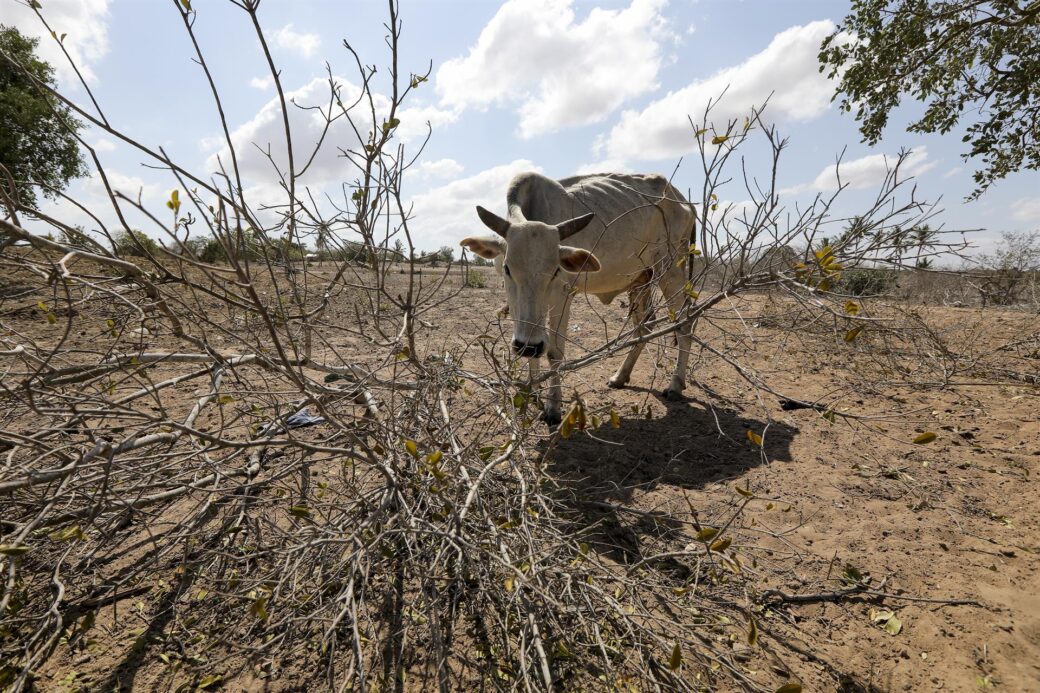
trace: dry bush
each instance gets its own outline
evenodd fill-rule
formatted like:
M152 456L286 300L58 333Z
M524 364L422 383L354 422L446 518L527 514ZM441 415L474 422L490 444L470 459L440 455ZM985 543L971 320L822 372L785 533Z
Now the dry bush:
M391 1L388 22L389 97L376 94L372 68L356 58L362 95L346 104L331 77L325 119L350 121L359 139L344 149L344 200L316 202L300 183L300 166L320 143L293 140L285 158L270 158L283 190L279 202L251 200L229 136L221 172L193 172L113 126L98 107L69 102L84 121L131 144L177 182L165 210L152 210L110 185L97 154L84 142L109 197L89 233L6 198L0 266L6 279L0 299L3 416L0 420L0 571L0 683L24 691L62 648L75 653L87 645L96 621L133 615L141 629L126 662L160 668L172 683L198 686L285 676L328 689L459 688L481 682L495 689L578 687L690 690L721 685L772 691L788 678L784 659L798 648L770 632L767 606L788 597L760 585L756 542L782 535L753 526L745 514L756 490L737 488L728 503L655 515L585 498L546 470L572 437L626 425L622 413L575 398L560 428L546 434L534 419L546 373L530 382L493 333L442 341L426 318L465 287L456 270L429 266L439 255L416 256L401 180L415 159L395 138L400 106L427 77L398 72L399 17ZM829 215L834 196L793 212L780 205L775 172L787 144L756 110L744 120L713 124L710 108L696 127L704 176L698 236L690 248L686 307L676 316L660 306L647 336L613 324L609 338L560 366L572 375L641 341L666 337L692 322L734 326L717 344L695 338L700 355L740 374L758 393L854 422L833 400L810 401L775 389L748 359L734 295L769 289L782 304L777 324L789 337L863 349L893 333L887 318L840 288L845 269L869 263L899 267L904 232L933 213L900 178L901 156L852 231L825 243L824 229L849 225ZM773 159L765 179L742 178L748 202L738 211L717 208L743 148L760 145ZM617 550L600 523L606 511L615 524L650 521L668 528L632 553ZM150 216L161 247L119 252L128 239L123 213L132 207ZM178 1L173 3L207 77L206 55L195 41L196 10ZM748 434L752 456L769 461L770 425ZM306 242L318 243L325 271L300 261ZM255 3L242 4L242 16L266 45ZM134 674L116 666L96 688L109 690ZM838 584L850 593L878 588L849 573ZM288 130L290 123L277 68L267 54ZM876 386L850 372L845 388ZM957 248L935 242L934 253Z

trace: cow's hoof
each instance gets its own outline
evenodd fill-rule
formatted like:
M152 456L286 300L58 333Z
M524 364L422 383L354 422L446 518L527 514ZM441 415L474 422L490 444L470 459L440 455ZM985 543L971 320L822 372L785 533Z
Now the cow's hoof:
M619 389L624 388L627 383L627 380L621 379L616 376L612 376L607 382L608 387L615 389Z
M669 387L663 391L663 395L666 400L675 402L683 400L683 395L681 390L676 389Z
M544 410L541 415L541 420L545 422L550 429L557 427L562 422L562 414L558 411L554 411Z

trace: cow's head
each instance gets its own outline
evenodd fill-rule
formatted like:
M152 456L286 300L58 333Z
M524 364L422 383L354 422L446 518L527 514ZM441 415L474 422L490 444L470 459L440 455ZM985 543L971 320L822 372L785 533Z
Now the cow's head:
M570 273L599 271L600 263L592 253L584 249L562 245L562 241L585 227L595 216L589 213L554 226L524 219L516 207L511 210L510 220L506 220L478 206L477 211L482 222L498 235L490 237L467 237L459 243L484 259L494 259L504 255L503 270L510 313L514 319L513 350L520 356L537 358L545 351L547 340L545 325L552 291L564 291L565 285L561 270Z

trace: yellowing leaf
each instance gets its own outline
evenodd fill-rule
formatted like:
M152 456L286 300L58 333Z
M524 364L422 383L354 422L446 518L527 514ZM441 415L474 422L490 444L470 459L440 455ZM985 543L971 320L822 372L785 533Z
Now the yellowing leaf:
M802 693L803 689L802 685L797 682L789 682L784 684L777 689L775 693Z
M861 325L858 325L850 330L845 334L843 338L846 343L850 343L856 339L863 330L865 328Z
M729 139L729 136L725 135L717 135L711 139L711 144L715 145L719 145L723 143Z
M734 486L734 489L742 496L746 498L754 498L755 494L746 489L742 488L738 486Z
M250 614L265 622L268 618L268 613L266 607L269 598L266 596L261 596L254 601L250 607Z
M850 315L855 316L860 313L860 305L850 299L845 302L844 307L845 312Z
M225 394L218 397L218 404L222 405L227 404L233 403L235 401L232 395Z
M48 538L56 542L61 542L73 540L85 540L87 537L83 530L77 525L60 530L57 530L48 534Z
M514 577L508 577L504 579L504 586L507 592L513 592L515 587Z
M300 504L290 507L289 513L295 517L301 518L309 518L311 514L310 509L305 505Z
M718 552L722 552L726 550L732 544L732 540L730 537L726 537L715 541L709 547L711 551Z
M406 439L404 443L405 448L408 453L415 458L418 458L419 456L417 444L414 440Z
M19 556L23 555L29 551L31 547L24 545L0 544L0 555L11 556Z
M937 434L933 432L924 432L913 439L913 444L927 444L932 442L937 439Z
M682 663L682 652L679 643L675 643L668 661L669 670L675 671L679 669Z
M612 428L619 428L621 424L621 420L619 415L613 408L610 412L610 420Z
M750 619L749 629L747 639L748 644L753 646L757 644L758 638L758 632L757 625L754 619Z
M198 686L198 690L206 690L214 687L223 681L223 677L219 674L213 674L205 677L201 680Z
M698 138L702 136L707 132L707 128L702 128L697 130L696 129L695 136L698 137Z
M434 465L438 464L443 457L443 451L437 450L431 453L426 457L427 461L430 465Z
M763 443L763 440L761 436L749 428L746 432L746 435L749 441L755 445L761 447Z
M719 528L708 527L704 527L697 532L696 537L697 541L708 542L715 538L719 532Z

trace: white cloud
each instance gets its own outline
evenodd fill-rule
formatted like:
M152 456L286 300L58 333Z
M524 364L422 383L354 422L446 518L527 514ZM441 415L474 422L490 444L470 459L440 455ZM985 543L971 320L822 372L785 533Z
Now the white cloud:
M414 241L418 247L430 249L445 245L456 246L462 238L472 235L486 235L491 232L479 221L474 208L479 204L505 217L505 200L508 183L517 173L542 170L529 160L519 159L446 184L413 197L414 220L410 222Z
M321 39L319 35L314 33L303 33L295 31L292 23L290 23L273 33L274 44L280 48L294 51L305 58L310 58L316 53L321 44Z
M445 62L436 73L436 87L444 106L454 109L476 108L483 110L492 105L517 108L520 118L520 134L525 138L600 121L631 98L656 90L658 73L663 61L661 41L672 37L661 11L667 0L633 0L627 8L616 10L592 9L584 21L576 21L572 0L507 0L487 25L467 56Z
M99 153L106 153L114 151L116 147L115 143L110 140L103 138L99 138L91 144L95 151Z
M446 158L434 161L424 161L419 164L419 169L422 177L427 178L447 179L455 177L462 173L464 167L453 159Z
M337 107L333 107L331 115L338 118L324 135L323 144L311 160L312 150L322 136L326 123L322 113L327 111L329 102L328 79L323 77L314 79L295 90L286 92L294 150L294 161L298 172L310 160L306 173L298 184L320 187L326 183L350 181L358 172L341 156L341 149L360 151L361 145L353 128ZM249 120L234 128L231 134L246 187L273 190L277 179L267 152L280 170L288 172L287 157L282 116L278 99L273 97ZM400 123L394 135L405 144L418 144L427 133L427 120L434 126L451 122L456 114L431 107L406 108L397 111ZM341 102L350 105L358 99L359 87L342 78L334 77L334 81L339 85ZM366 104L351 111L358 131L363 135L374 127ZM216 152L211 149L206 165L208 171L218 171L217 155L228 167L231 161L226 147L221 141ZM389 110L389 99L376 93L374 103L379 125ZM321 110L306 110L300 107L317 107Z
M889 172L898 161L898 157L884 154L873 154L849 161L842 161L837 170L834 165L826 166L812 182L779 191L783 193L795 193L805 191L835 191L838 186L838 173L840 173L840 181L850 189L859 189L875 187L881 184ZM928 160L928 153L925 145L912 150L900 168L900 179L918 176L935 167L936 163Z
M40 12L51 28L59 36L66 34L63 44L88 82L96 82L96 77L93 68L108 51L107 26L110 0L44 0ZM22 33L40 39L36 54L54 67L61 82L71 83L77 81L75 73L55 40L27 3L14 0L4 0L0 5L0 24L17 27Z
M250 79L249 84L250 87L263 91L270 89L273 85L273 78L269 75L262 77L255 77Z
M1040 198L1022 198L1011 204L1012 218L1016 220L1025 222L1040 221Z
M651 103L641 111L625 111L604 142L607 155L614 158L633 159L662 159L680 156L697 148L688 117L699 123L709 102L726 94L710 113L712 121L722 126L730 119L740 118L769 98L767 116L770 120L809 121L819 116L829 108L834 90L834 84L819 72L818 54L821 41L834 30L835 24L826 20L790 28L776 35L768 46L739 65L726 68L706 79L696 81Z
M585 163L578 166L574 173L578 175L601 173L627 173L632 172L632 168L624 161L617 159L605 159L594 162Z
M955 175L961 171L963 168L958 166L951 169L944 173L942 177L945 179L947 179Z

